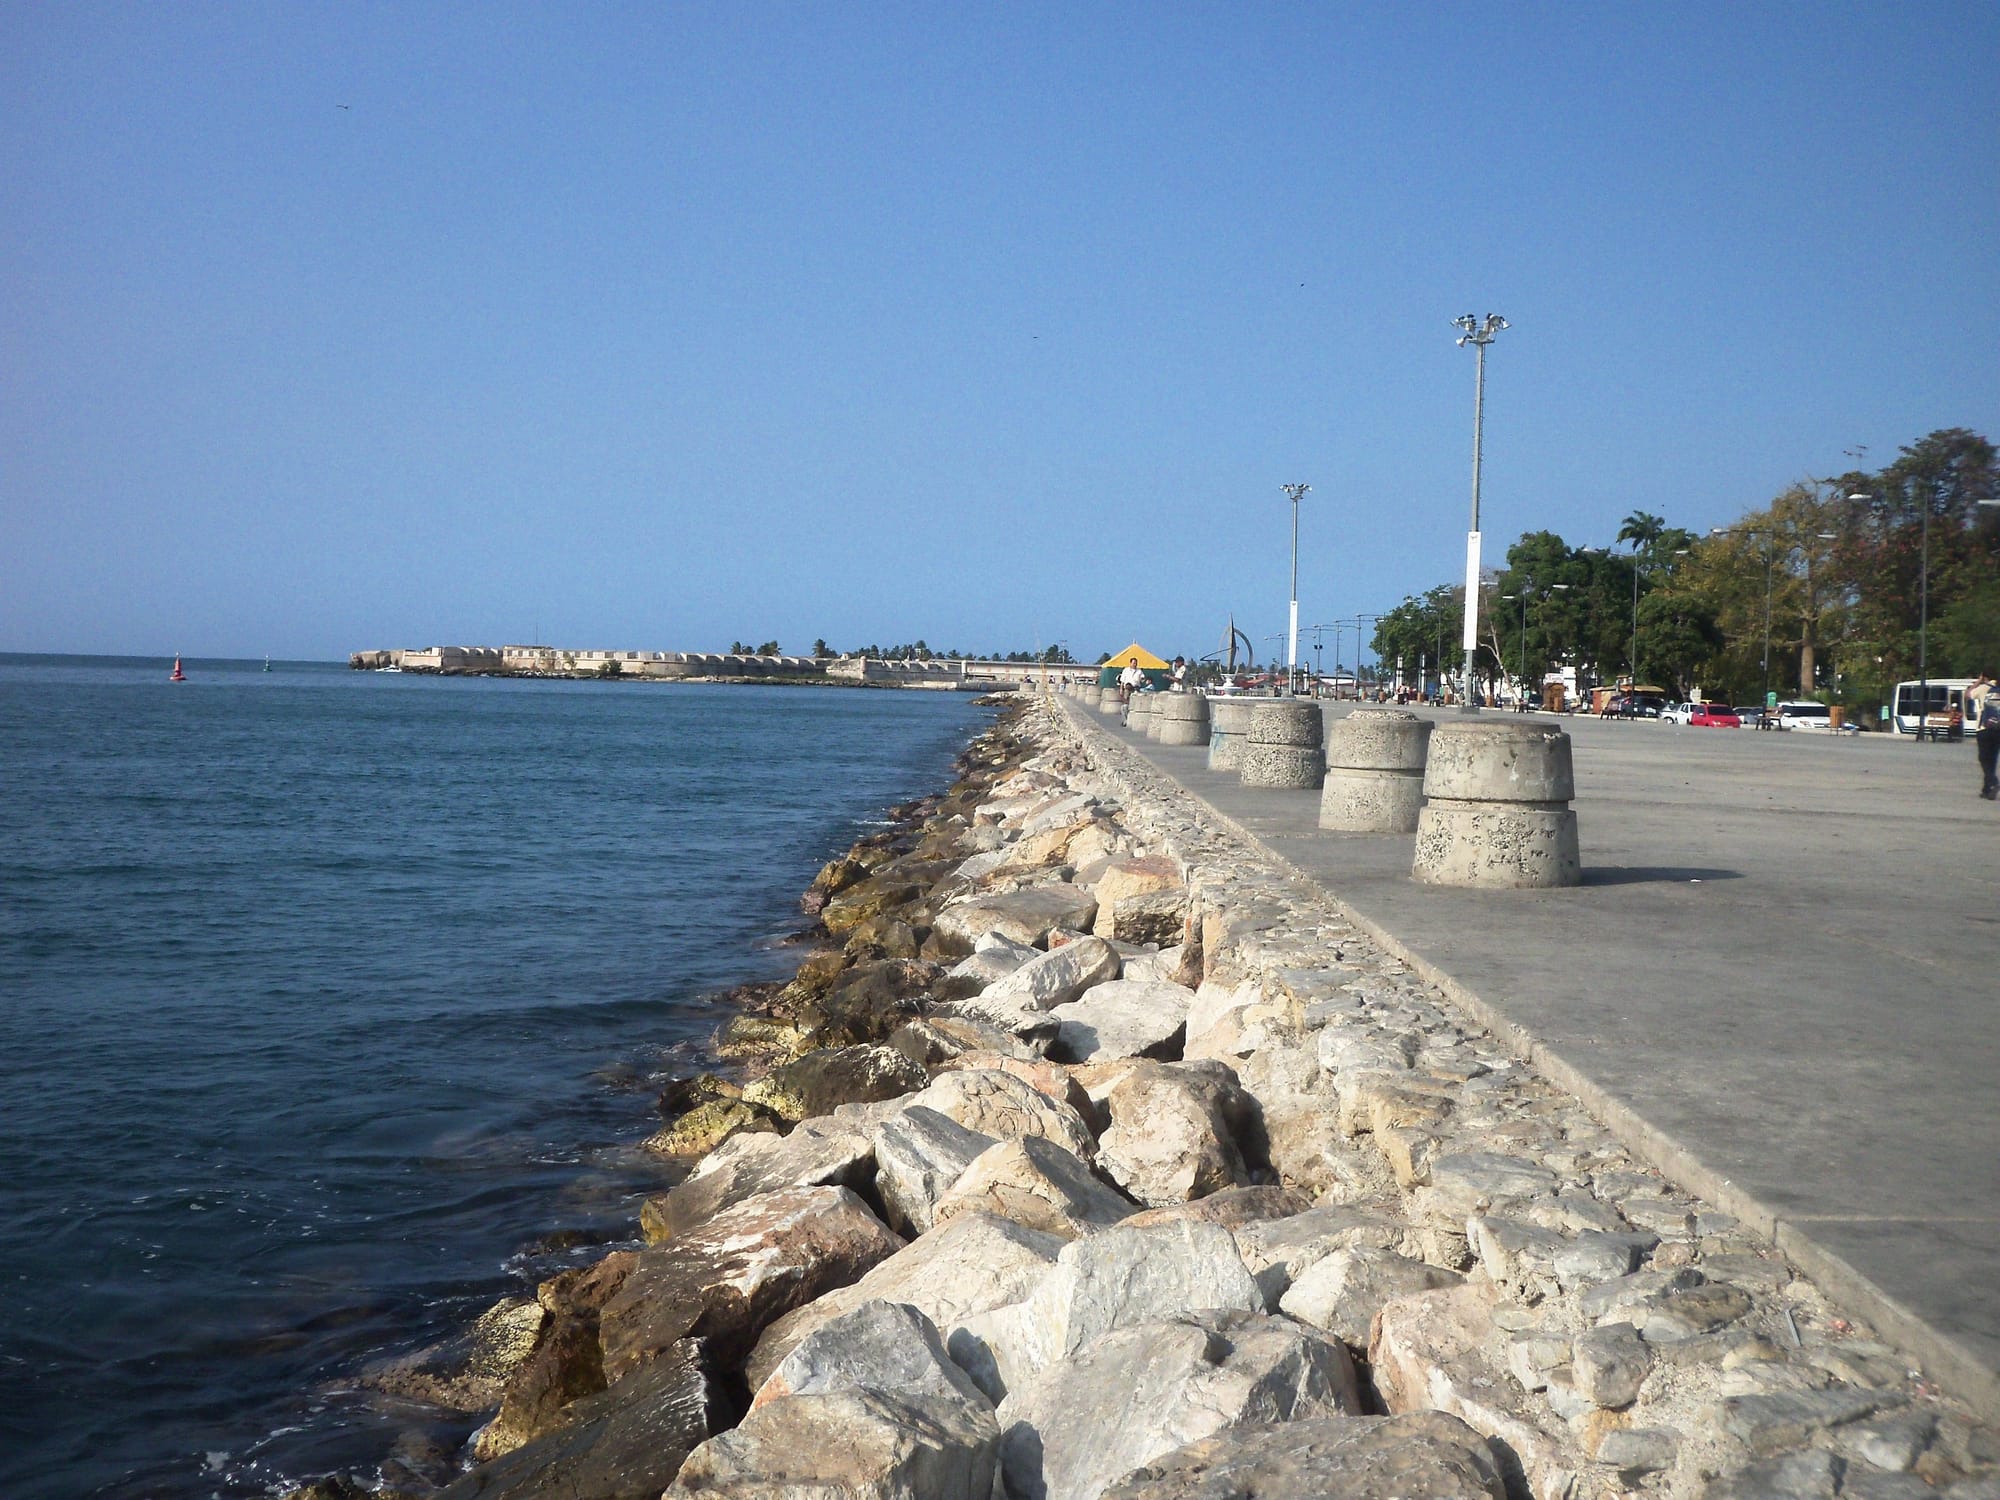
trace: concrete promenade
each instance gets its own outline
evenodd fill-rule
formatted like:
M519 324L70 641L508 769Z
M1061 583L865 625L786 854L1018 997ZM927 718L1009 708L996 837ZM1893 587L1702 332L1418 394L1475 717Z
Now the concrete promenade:
M1420 887L1409 879L1413 839L1320 832L1317 793L1245 789L1234 776L1206 770L1206 748L1162 747L1071 701L1065 707L1142 755L1267 849L1325 888L1361 921L1539 1063L1690 1189L1770 1233L1800 1267L1975 1407L2000 1415L2000 861L2000 807L1979 800L1973 747L1563 718L1573 739L1584 884L1574 890L1494 893Z

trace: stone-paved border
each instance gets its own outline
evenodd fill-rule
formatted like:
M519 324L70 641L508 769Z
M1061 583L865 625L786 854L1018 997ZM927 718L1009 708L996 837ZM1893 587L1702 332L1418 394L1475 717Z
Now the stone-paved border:
M1834 1300L1872 1324L1885 1339L1906 1352L1962 1402L1987 1421L2000 1421L2000 1381L1976 1359L1848 1263L1605 1089L1559 1052L1537 1038L1464 981L1423 958L1393 932L1364 916L1255 833L1209 804L1060 700L1050 699L1051 731L1086 756L1098 773L1128 796L1124 819L1136 831L1156 839L1186 867L1188 883L1199 904L1228 905L1232 899L1227 876L1218 886L1216 870L1249 856L1299 887L1430 985L1525 1064L1577 1100L1600 1125L1674 1184L1740 1220ZM1265 978L1253 960L1246 971Z

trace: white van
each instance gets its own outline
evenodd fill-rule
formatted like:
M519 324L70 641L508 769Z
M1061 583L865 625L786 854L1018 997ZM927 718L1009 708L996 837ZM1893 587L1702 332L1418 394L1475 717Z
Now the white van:
M1976 678L1930 678L1927 682L1907 681L1895 684L1891 705L1891 722L1897 733L1915 735L1923 723L1925 735L1935 738L1959 738L1963 735L1966 709L1966 693Z
M1833 728L1831 712L1828 706L1811 700L1781 702L1776 709L1775 728L1788 731L1831 732Z

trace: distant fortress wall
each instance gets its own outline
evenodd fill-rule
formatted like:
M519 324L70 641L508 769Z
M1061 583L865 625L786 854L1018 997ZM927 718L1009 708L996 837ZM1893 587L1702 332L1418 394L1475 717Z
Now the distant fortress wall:
M439 646L419 648L368 650L351 653L349 663L354 670L397 670L444 675L490 675L584 678L618 677L657 680L824 680L858 685L977 690L1039 683L1095 681L1099 669L1094 666L949 659L889 659L854 656L827 658L800 656L559 648L545 645Z

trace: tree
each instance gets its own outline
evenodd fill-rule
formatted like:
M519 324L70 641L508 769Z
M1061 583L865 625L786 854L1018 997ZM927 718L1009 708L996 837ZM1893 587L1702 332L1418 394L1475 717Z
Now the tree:
M815 659L825 659L835 655L824 638L816 638L813 644L812 654Z
M769 640L759 645L753 654L760 656L777 656L783 654L779 642L775 640Z

